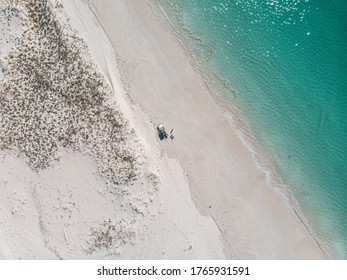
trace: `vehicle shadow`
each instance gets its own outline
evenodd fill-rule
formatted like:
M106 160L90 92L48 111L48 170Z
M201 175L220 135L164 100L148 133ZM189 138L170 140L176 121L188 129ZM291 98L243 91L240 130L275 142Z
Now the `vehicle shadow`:
M159 132L157 133L160 140L161 141L165 140L167 138L165 134L163 132Z

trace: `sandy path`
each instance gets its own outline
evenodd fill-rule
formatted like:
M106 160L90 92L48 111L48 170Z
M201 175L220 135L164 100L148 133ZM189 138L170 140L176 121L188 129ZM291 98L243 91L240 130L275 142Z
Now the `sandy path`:
M0 250L1 248L0 255L5 259L13 259L13 257L12 253L5 236L4 235L1 229L0 230ZM0 214L2 215L1 212Z
M147 1L106 1L92 1L94 12L99 18L117 54L122 78L128 86L129 95L148 114L154 124L161 122L165 124L169 131L174 128L175 139L159 143L163 150L169 157L177 160L182 166L187 174L193 199L201 214L212 217L219 229L224 246L224 252L227 258L286 259L299 259L304 258L315 259L324 257L322 251L300 221L284 202L282 198L267 185L265 174L258 169L249 151L244 147L224 115L210 95L203 79L192 67L188 59L173 36L168 32L168 28L163 24L164 20L155 16L155 7ZM155 134L155 125L149 128Z

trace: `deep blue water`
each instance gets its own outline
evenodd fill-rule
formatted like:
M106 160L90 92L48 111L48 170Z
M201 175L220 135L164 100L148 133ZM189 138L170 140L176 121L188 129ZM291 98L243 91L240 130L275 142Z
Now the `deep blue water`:
M248 120L252 132L274 165L277 172L292 191L302 210L320 237L327 242L338 258L347 259L347 71L347 0L274 0L270 1L252 0L158 0L164 9L176 24L200 64L208 67L211 74L215 75L225 86L224 95L241 108Z

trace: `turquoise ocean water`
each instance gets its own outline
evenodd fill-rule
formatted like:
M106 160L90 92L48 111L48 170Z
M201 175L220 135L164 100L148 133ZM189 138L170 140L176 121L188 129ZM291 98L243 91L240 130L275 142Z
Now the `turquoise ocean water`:
M251 131L272 162L281 178L290 188L305 215L321 238L327 242L338 258L347 259L347 0L203 0L158 0L162 7L174 23L178 25L179 32L187 41L188 46L196 56L198 62L205 67L223 83L225 89L223 94L240 107L247 118Z

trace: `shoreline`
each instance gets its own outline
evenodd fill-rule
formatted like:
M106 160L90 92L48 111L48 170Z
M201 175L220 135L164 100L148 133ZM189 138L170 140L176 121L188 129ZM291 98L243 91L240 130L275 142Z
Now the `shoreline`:
M237 94L231 89L224 85L222 80L213 73L213 69L203 63L198 61L197 55L193 54L185 41L190 39L184 37L179 33L184 33L184 30L174 24L180 25L173 21L159 2L159 0L152 0L153 6L157 6L153 10L155 16L159 18L162 16L166 22L168 32L175 38L187 57L192 67L203 79L206 87L214 101L229 121L231 127L237 135L240 141L249 151L257 167L266 177L266 182L269 187L281 197L288 208L297 218L299 222L303 225L311 237L316 243L327 259L336 258L336 254L331 249L327 241L322 239L313 227L308 218L302 210L300 204L292 193L291 187L284 182L274 166L255 138L252 133L245 114L241 109L230 100L221 94L222 91L227 91L233 94Z
M203 78L206 87L212 98L224 115L229 121L231 127L237 135L240 141L250 152L257 167L266 177L266 184L283 199L289 210L296 216L298 220L305 228L310 236L321 250L326 259L335 258L335 254L327 243L322 240L317 233L302 210L300 205L292 193L291 187L284 183L281 177L276 170L274 166L255 138L252 133L245 114L238 106L221 94L222 91L227 91L236 94L233 90L223 85L223 81L219 79L210 67L202 62L200 63L197 58L188 47L187 38L179 34L185 31L174 23L161 5L158 0L153 0L154 6L156 6L153 10L156 17L161 17L158 13L162 14L167 22L166 25L169 30L168 32L173 35L189 60L193 69Z
M142 9L143 7L143 5L151 5L151 4L138 4L134 2L133 1L131 9L132 8L133 10L136 5L140 6L142 5ZM294 211L297 216L297 219L302 221L300 216L297 213L295 207L291 206L294 209L291 209L287 208L291 211L295 210ZM196 190L193 186L192 195L194 200L194 194L197 192L201 192L200 190ZM325 259L329 254L326 252L323 251L321 247L322 253L324 256L325 254ZM311 238L317 242L316 237L310 233ZM137 103L140 103L141 107L147 107L142 105L139 101L138 99L134 101ZM185 168L183 163L182 167L183 166L185 170L188 170L188 174L190 173L186 165ZM213 96L210 96L213 100L214 98L213 102L218 103ZM305 224L302 226L306 228L304 229L307 230L307 225ZM206 209L200 210L202 212L206 212ZM238 139L241 143L241 141L238 134L237 138L238 137L240 139ZM228 121L229 123L230 128L231 126L230 121ZM129 4L128 6L128 10L129 8L131 4ZM105 29L106 33L107 31L107 26ZM206 83L206 79L202 82ZM269 180L267 179L269 178L265 178L265 181ZM153 120L153 113L151 117ZM282 197L282 199L282 204L284 201ZM220 107L218 108L223 112ZM151 9L153 9L153 6L151 6ZM158 23L158 19L157 17L157 22L155 23ZM176 38L174 39L178 40L180 39ZM214 215L211 215L211 217L214 217ZM138 17L141 15L137 14ZM178 155L178 159L180 158ZM195 202L196 204L196 200L195 198ZM216 222L217 224L218 226L218 222ZM170 27L174 28L173 26ZM138 9L140 8L138 7L137 7ZM169 23L166 24L169 25ZM258 165L257 169L259 167ZM264 173L264 171L261 172ZM273 188L272 191L274 191ZM172 35L171 33L170 36ZM112 35L111 38L112 40ZM187 57L186 59L188 60ZM153 22L152 24L154 24ZM148 113L147 111L146 113ZM249 150L248 152L250 152ZM263 176L262 174L261 176ZM153 10L152 11L153 13ZM143 18L142 19L143 21ZM102 22L102 19L101 20ZM195 70L196 72L196 69ZM207 87L208 89L208 86ZM225 118L225 115L224 116ZM235 134L235 131L234 132ZM172 154L172 151L171 152ZM192 186L192 183L191 184ZM309 234L309 231L308 232Z

